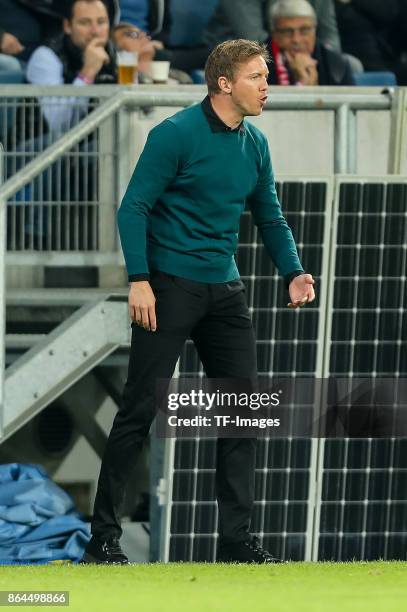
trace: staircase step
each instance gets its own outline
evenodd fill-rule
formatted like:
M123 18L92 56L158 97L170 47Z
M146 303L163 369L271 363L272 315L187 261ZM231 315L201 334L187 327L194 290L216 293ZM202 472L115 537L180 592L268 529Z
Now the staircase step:
M111 294L127 295L129 289L120 287L122 288L89 288L67 289L49 289L45 288L23 289L9 289L6 293L6 306L46 306L50 305L65 306L81 306L89 302L99 300Z
M87 302L48 334L31 333L19 334L11 333L7 334L7 340L14 345L14 352L22 350L23 343L32 345L18 358L14 360L5 371L5 402L3 420L2 440L5 440L81 378L120 348L128 349L131 334L128 317L127 301L125 295L102 295L101 299ZM41 297L44 305L44 292L37 291L26 298ZM59 290L55 298L61 299L61 294ZM8 353L13 353L10 347Z
M6 350L25 349L31 348L33 346L41 340L45 338L47 334L6 334L5 339Z

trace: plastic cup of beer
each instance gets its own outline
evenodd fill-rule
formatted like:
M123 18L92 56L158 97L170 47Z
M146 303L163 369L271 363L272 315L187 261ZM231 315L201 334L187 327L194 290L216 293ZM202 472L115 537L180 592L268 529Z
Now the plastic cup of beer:
M117 55L118 75L118 83L121 85L131 85L137 83L138 65L138 55L136 52L122 51L118 51Z
M154 83L158 84L162 84L167 83L169 75L170 63L169 61L151 61L150 73L151 77Z

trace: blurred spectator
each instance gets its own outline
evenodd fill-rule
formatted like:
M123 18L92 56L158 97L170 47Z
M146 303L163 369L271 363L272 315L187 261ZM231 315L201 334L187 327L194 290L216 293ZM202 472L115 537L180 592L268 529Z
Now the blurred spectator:
M0 71L1 83L9 82L7 77L10 77L12 82L20 81L24 81L24 67L32 52L41 44L44 34L43 28L40 18L21 5L17 0L0 0Z
M285 85L353 85L354 81L349 63L344 56L320 43L316 39L317 18L314 9L307 0L279 0L269 8L268 17L268 24L272 39L270 43L274 62L269 66L270 72L269 82L272 84Z
M162 42L153 40L143 31L129 23L120 22L117 26L114 26L112 33L112 39L116 48L120 50L124 50L138 53L139 82L143 84L151 84L153 81L150 75L150 69L152 60L163 60L170 61L174 58L171 52L165 52ZM190 76L185 72L175 68L170 68L169 75L170 79L181 84L192 84L193 82ZM163 55L160 55L160 50L164 50Z
M115 52L109 39L110 29L107 7L102 0L74 0L68 7L68 13L63 22L63 33L46 46L40 46L34 51L27 65L27 78L30 83L37 85L55 85L70 84L80 87L95 83L113 83L117 82L116 73ZM92 137L79 144L80 156L71 162L69 155L54 164L16 196L23 202L61 201L68 199L92 201L96 196L93 186L94 182L83 178L95 175L96 169L93 164L96 141ZM65 131L70 128L87 114L89 109L89 97L58 97L44 96L39 99L40 108L46 123L35 137L24 141L16 148L18 163L16 167L9 163L7 170L8 176L21 169L22 165L34 159L37 154L49 146ZM47 211L40 208L34 208L30 221L25 227L25 232L40 242L46 238L44 231L47 226Z
M169 21L168 4L163 0L120 0L119 27L123 23L128 26L133 25L134 39L137 31L142 31L146 34L154 36L161 32L166 14ZM199 46L192 48L175 47L171 48L166 47L161 40L151 40L150 52L153 54L150 60L165 61L170 61L171 67L171 77L182 83L191 83L192 81L186 73L198 68L203 68L208 54L206 47ZM118 25L114 29L113 38L118 47L129 50L137 50L137 45L130 40L126 40L122 33L117 34ZM130 29L126 28L130 37Z
M74 0L69 9L69 13L63 23L63 34L47 46L41 46L32 55L27 67L27 80L37 85L51 85L70 84L82 87L93 83L117 83L117 72L114 49L109 40L110 25L106 5L102 0ZM87 113L88 99L84 97L59 100L57 105L55 99L44 97L40 101L43 114L51 131L59 131L71 128L74 115L77 120Z
M344 52L354 55L361 61L366 71L380 71L393 70L396 59L389 34L390 28L394 25L399 13L399 0L342 0L335 0L335 4L338 24L342 45Z
M138 53L138 69L141 73L148 74L151 62L156 53L157 46L163 47L158 41L152 41L145 31L143 31L130 23L121 22L116 26L114 26L112 33L112 39L114 44L117 49Z
M243 38L255 40L262 42L268 38L266 15L270 6L278 0L219 0L219 5L204 34L204 41L211 50L215 45L228 39ZM309 0L317 14L318 26L318 40L327 46L340 51L340 45L333 0Z
M341 50L341 44L338 29L335 10L334 0L308 0L314 9L317 20L317 40L325 46L340 52ZM275 4L278 0L269 0L270 5Z

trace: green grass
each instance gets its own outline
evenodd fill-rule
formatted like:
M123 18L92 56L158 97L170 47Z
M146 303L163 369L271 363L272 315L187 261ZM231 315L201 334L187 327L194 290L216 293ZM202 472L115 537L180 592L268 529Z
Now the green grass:
M280 565L260 566L181 563L122 566L88 566L66 565L28 566L4 566L0 568L0 590L66 590L70 592L70 607L61 609L82 610L93 612L130 610L134 612L158 611L163 612L181 611L202 612L216 611L251 612L269 611L278 612L324 612L328 611L405 612L407 608L407 562L356 562L352 563L292 563Z

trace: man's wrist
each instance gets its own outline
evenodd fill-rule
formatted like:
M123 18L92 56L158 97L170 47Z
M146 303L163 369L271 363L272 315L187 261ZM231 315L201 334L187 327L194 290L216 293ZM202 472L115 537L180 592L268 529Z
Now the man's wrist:
M307 273L303 270L296 270L284 276L285 283L287 288L288 289L291 282L298 276Z
M80 71L77 76L87 84L93 84L96 76L96 73L92 70L88 69L85 67L80 70Z
M149 273L141 273L139 274L134 274L128 275L128 280L129 284L134 283L132 282L148 281L150 280L150 276Z

